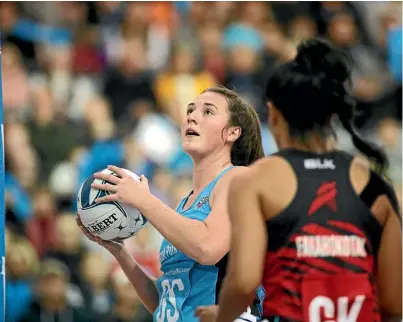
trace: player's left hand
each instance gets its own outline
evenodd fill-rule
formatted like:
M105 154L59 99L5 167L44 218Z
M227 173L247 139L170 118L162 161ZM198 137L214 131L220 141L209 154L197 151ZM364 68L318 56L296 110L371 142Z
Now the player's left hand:
M201 322L216 322L217 316L218 316L219 306L217 305L212 305L210 306L200 306L196 309L195 314L195 316L199 317L200 321Z
M114 172L117 176L105 173L95 173L93 177L109 182L104 184L94 183L90 186L95 189L104 190L110 192L110 194L95 200L95 202L99 203L111 201L117 201L132 206L136 208L149 197L151 196L147 178L142 174L139 181L136 180L123 169L115 166L108 166L108 169Z

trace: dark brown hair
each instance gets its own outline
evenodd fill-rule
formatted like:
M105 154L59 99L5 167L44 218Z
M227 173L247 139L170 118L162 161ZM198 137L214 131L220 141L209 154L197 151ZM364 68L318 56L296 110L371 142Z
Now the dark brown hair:
M217 93L225 96L228 103L229 117L229 126L239 126L241 129L241 135L233 144L231 152L231 161L233 165L240 166L247 166L264 156L261 133L260 122L257 114L253 107L248 104L235 92L227 88L220 86L205 89L202 93L209 92Z

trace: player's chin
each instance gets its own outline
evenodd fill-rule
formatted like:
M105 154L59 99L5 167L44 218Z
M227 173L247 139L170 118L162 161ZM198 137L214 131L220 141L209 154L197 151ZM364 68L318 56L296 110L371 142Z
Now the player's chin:
M200 142L196 142L189 140L185 140L187 139L183 140L182 141L182 148L185 153L189 154L198 153L200 149L200 144L197 144Z
M203 158L208 152L208 148L207 150L202 144L198 144L195 142L183 142L182 144L182 148L184 152L194 160L195 159Z

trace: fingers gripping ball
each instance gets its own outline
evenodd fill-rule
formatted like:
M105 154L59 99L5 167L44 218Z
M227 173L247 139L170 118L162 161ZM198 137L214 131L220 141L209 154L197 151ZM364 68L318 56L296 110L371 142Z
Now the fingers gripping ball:
M133 236L147 224L146 218L136 209L130 206L115 201L111 202L95 203L96 199L104 196L110 192L92 188L91 183L108 183L102 180L97 179L92 176L85 180L80 188L77 199L77 203L78 213L83 224L91 234L98 236L104 240L124 239ZM127 170L124 170L137 180L140 180L137 175ZM108 169L106 169L101 172L118 176Z

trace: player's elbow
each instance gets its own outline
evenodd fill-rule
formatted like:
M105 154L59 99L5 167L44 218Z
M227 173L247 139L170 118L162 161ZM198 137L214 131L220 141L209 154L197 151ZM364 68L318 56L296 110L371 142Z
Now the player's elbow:
M401 279L398 284L399 286L394 285L390 283L384 286L379 288L379 302L381 310L389 315L394 316L402 316L402 296Z
M195 259L199 264L206 265L214 265L218 263L229 250L230 246L229 243L223 243L222 240L210 234L206 233L195 244L193 248L195 250L193 259Z
M227 279L226 283L229 283L233 292L239 295L247 296L253 294L255 294L256 290L260 284L260 279L256 279L252 276L247 276L243 274L237 274L234 272L236 274L229 274L226 279Z
M240 280L238 288L241 290L243 290L245 294L248 294L255 293L260 283L260 280L255 279L251 278Z
M212 247L206 243L203 245L199 245L194 259L200 264L203 265L215 265L223 256L222 252L220 252L214 247Z
M383 302L381 299L381 310L389 316L396 317L401 317L402 315L402 296L398 296L395 298L387 300L385 298Z

